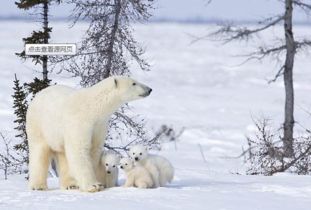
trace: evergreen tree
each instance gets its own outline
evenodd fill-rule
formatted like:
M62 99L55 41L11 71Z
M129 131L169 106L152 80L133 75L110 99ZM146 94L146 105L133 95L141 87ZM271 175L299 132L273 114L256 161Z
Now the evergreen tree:
M24 44L49 44L48 40L50 39L50 34L52 30L52 29L49 25L48 15L49 11L49 6L51 2L61 3L60 2L62 1L58 0L20 0L19 2L15 2L15 3L19 9L28 10L33 8L37 8L39 7L43 11L39 14L42 15L42 30L32 32L31 36L24 38L23 37ZM41 63L42 67L42 79L47 81L48 77L48 59L47 55L32 55L30 56L25 54L25 50L20 53L15 54L23 59L32 58L32 60L36 65Z
M14 93L13 97L14 101L13 109L17 119L13 122L17 124L16 131L17 129L18 133L16 137L21 139L21 142L15 145L14 148L22 158L21 163L28 163L28 147L27 136L25 128L26 122L26 114L28 106L27 103L27 98L33 98L37 92L49 86L51 80L48 79L48 57L45 55L26 55L25 50L20 53L16 53L16 55L25 60L31 58L35 65L42 65L42 79L35 77L31 82L21 85L15 74L14 87ZM33 31L29 37L23 38L24 44L49 44L48 39L49 40L52 29L49 25L49 7L52 2L55 2L59 4L62 0L20 0L14 3L18 6L17 7L24 10L37 9L41 10L40 15L41 15L40 19L42 19L42 29L37 31Z
M28 147L27 136L25 127L26 121L26 114L28 106L27 99L27 95L24 88L20 83L15 74L14 84L13 91L14 89L14 94L12 95L13 99L13 103L14 113L16 115L16 119L13 121L18 125L14 128L17 132L16 137L20 139L22 141L21 142L15 145L14 148L21 155L23 159L22 162L24 162L28 163Z
M43 89L49 86L51 81L52 80L46 79L42 80L36 77L35 77L32 82L26 83L24 83L24 86L27 91L27 93L32 95L32 99L36 94L37 93Z

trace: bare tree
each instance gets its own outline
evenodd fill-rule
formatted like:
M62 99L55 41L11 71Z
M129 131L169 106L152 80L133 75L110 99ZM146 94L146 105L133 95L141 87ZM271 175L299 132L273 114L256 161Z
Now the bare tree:
M1 144L3 147L0 153L0 169L3 170L4 174L4 178L7 179L9 174L12 173L21 172L21 167L23 166L24 162L15 157L16 154L13 148L12 141L12 140L7 138L4 134L0 132L0 139L2 140L2 144Z
M247 167L246 173L252 175L262 174L265 175L272 175L276 173L281 172L287 171L292 172L299 174L310 174L311 170L311 166L310 162L311 158L311 135L310 131L306 130L307 135L301 136L296 138L293 144L294 156L291 158L286 157L286 152L282 144L282 138L278 130L274 130L270 120L266 118L261 119L255 119L253 120L256 127L256 131L253 136L248 136L247 139L248 147L239 157L243 156Z
M67 56L59 58L55 58L54 63L62 63L62 70L73 73L74 76L81 76L81 86L90 86L112 75L127 75L130 73L129 66L129 62L131 59L135 60L139 67L143 70L149 70L149 64L142 58L144 51L138 44L132 34L131 22L147 20L150 16L149 11L152 7L153 0L92 0L88 1L76 0L72 0L69 2L75 5L74 11L72 16L74 20L74 24L80 20L88 20L90 23L82 42L78 49L78 53L74 56Z
M92 0L88 1L78 0L69 0L75 7L72 15L74 24L81 20L85 20L89 21L89 26L81 42L78 47L78 53L73 56L66 56L53 58L53 63L60 66L62 71L66 71L71 73L75 76L81 77L81 85L85 87L91 86L108 77L114 75L130 75L130 68L129 70L130 61L134 60L141 70L149 70L149 66L143 57L144 50L133 37L131 23L135 22L146 21L150 16L149 10L152 9L153 0ZM146 142L155 138L149 138L145 127L145 123L143 119L137 116L130 115L130 107L126 105L113 115L109 123L109 127L106 148L125 149L125 147L117 145L112 145L112 142L123 142L126 138L125 142L137 142L143 139Z
M279 77L283 76L285 91L285 107L283 129L283 136L282 138L284 150L287 157L293 157L294 126L295 122L294 117L294 98L293 75L294 64L295 56L300 49L311 46L311 41L306 39L302 40L295 40L293 30L293 11L295 6L307 12L311 10L311 4L307 4L300 0L283 0L281 1L284 6L284 13L265 19L259 22L259 27L253 28L252 29L245 27L235 27L231 24L226 25L210 35L215 37L219 37L227 43L232 41L241 40L247 41L255 35L279 24L283 23L284 35L284 39L275 44L268 46L259 46L257 50L247 55L248 57L247 61L253 59L261 60L269 56L274 56L279 59L285 52L285 58L283 63L277 72L275 76L270 82L276 81Z

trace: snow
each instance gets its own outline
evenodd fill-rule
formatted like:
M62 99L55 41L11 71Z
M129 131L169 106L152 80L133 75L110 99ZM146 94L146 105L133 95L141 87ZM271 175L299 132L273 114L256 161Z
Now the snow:
M76 191L62 191L58 189L58 182L56 178L48 178L49 190L44 192L29 191L25 180L22 176L14 175L5 180L0 176L0 209L84 209L155 209L236 210L263 209L268 210L285 209L310 209L311 201L311 177L282 173L271 177L243 175L245 171L243 160L232 158L240 154L242 147L246 142L244 137L254 131L251 117L266 116L272 118L276 126L280 126L283 116L283 104L284 96L282 80L268 85L267 80L272 78L277 70L274 58L263 62L251 61L243 65L238 65L245 59L234 55L250 52L257 43L250 42L248 46L242 43L234 43L226 45L206 40L191 44L192 37L205 35L212 26L206 25L176 24L163 24L135 25L135 36L142 42L146 49L146 57L152 65L150 72L140 72L133 63L132 68L134 77L152 87L153 91L150 97L140 101L136 101L131 104L135 112L140 114L148 120L148 126L153 129L165 123L177 129L186 128L176 145L167 142L159 153L167 158L175 165L176 173L174 181L166 187L146 190L118 187L93 194L83 193ZM21 39L33 30L34 23L2 21L0 25L0 114L0 130L13 133L12 89L14 72L22 82L29 81L34 75L38 76L39 69L28 62L23 63L13 54L23 49ZM310 93L311 87L310 60L307 55L300 54L295 64L296 110L295 109L296 120L307 128L310 118L303 109L310 110L311 102ZM53 22L52 43L70 43L79 41L87 26L86 22L68 30L69 23ZM53 81L79 88L79 80L71 78L67 73L58 75L56 69L52 74ZM282 36L281 27L276 28L261 35L266 44L273 35ZM295 35L299 37L311 35L310 27L298 26ZM124 183L124 175L121 173L120 184ZM302 128L296 125L297 133L302 132Z

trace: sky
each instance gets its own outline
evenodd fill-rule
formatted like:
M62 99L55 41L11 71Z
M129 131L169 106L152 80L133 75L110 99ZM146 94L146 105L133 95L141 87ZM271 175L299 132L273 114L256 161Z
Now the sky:
M155 10L152 11L154 19L188 20L202 19L205 20L211 19L232 20L258 20L268 16L280 13L283 10L282 5L279 0L213 0L209 5L207 0L155 0ZM1 0L0 17L28 15L25 13L18 9L14 3L17 0ZM50 14L54 17L67 17L73 6L64 3L58 6L52 6ZM311 21L311 18L306 19L304 12L297 10L294 14L295 20L302 21Z

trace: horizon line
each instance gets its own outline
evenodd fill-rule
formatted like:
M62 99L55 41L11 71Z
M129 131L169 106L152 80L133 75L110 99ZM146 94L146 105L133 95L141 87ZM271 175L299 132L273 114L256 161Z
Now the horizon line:
M242 24L257 24L261 21L260 20L250 19L229 19L214 17L210 18L198 17L181 19L179 18L165 18L167 17L159 18L155 18L151 17L146 23L150 22L151 23L183 23L188 24L186 23L193 24L221 24L225 23ZM0 21L6 21L4 20L13 21L33 21L38 20L36 18L29 16L12 15L8 16L0 16ZM70 17L61 16L63 17L52 17L51 16L50 21L70 21ZM310 22L305 20L306 21L293 21L293 23L300 25L309 25L311 26ZM86 22L89 20L81 20L81 22Z

